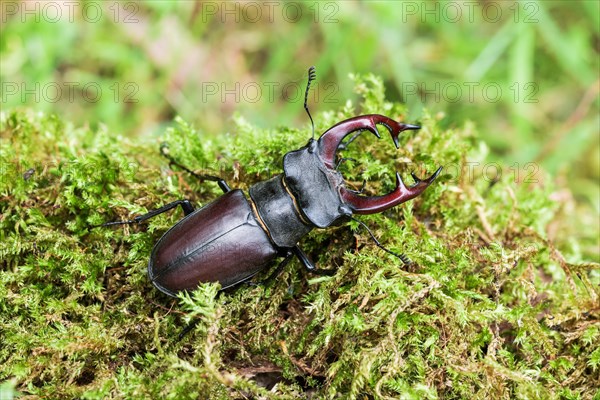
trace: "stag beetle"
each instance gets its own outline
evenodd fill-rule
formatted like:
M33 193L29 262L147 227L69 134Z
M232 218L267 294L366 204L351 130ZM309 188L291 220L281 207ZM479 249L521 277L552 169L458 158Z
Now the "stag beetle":
M219 282L224 289L248 280L264 268L276 257L285 257L272 275L276 275L295 255L306 269L314 273L330 274L317 268L297 245L301 238L315 228L325 228L348 221L353 215L378 213L414 198L422 193L440 173L441 167L427 179L422 180L412 174L415 184L407 187L396 172L396 189L383 196L367 197L347 188L342 175L337 169L336 152L341 146L345 146L366 129L380 139L376 125L381 124L388 130L397 149L399 133L408 130L418 130L419 126L400 123L382 115L372 114L354 117L336 124L315 140L313 123L313 136L304 147L285 154L283 161L283 173L271 179L257 183L250 187L248 196L240 189L231 190L224 180L215 176L197 174L179 163L161 145L161 153L170 160L170 164L176 165L201 180L216 181L225 194L197 211L188 200L179 200L130 220L104 223L100 226L139 223L181 205L185 216L162 236L153 248L148 266L149 278L158 289L167 295L174 296L180 291L194 289L202 282ZM315 69L311 66L305 94L304 108L313 121L307 106L307 97L311 82L315 77ZM376 244L392 254L398 255L384 248L369 231ZM342 141L351 134L355 134L347 142Z

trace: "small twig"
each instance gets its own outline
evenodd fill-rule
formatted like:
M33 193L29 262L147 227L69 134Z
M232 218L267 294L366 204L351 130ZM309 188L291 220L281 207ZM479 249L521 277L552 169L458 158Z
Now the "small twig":
M148 301L154 305L168 312L167 313L166 315L170 314L172 312L183 315L186 315L186 313L181 311L175 310L173 310L174 303L172 304L170 308L168 308L162 305L157 303L150 299Z
M326 377L324 372L317 371L316 369L310 367L300 360L296 360L294 357L289 354L285 341L281 341L279 342L283 352L289 359L293 364L305 373L307 373L312 376Z
M484 209L480 206L476 206L476 211L484 229L487 235L491 242L495 241L495 235L490 224L489 223L485 215Z
M485 244L487 246L489 246L492 242L492 240L482 231L478 228L476 227L471 228L478 234Z

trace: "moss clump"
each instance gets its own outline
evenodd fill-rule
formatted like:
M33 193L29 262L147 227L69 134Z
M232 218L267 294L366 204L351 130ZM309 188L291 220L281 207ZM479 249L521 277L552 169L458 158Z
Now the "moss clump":
M535 183L513 183L508 175L490 181L482 168L470 168L472 160L485 162L485 148L479 144L471 125L446 131L437 128L438 117L425 116L420 133L403 135L400 151L394 152L388 136L379 142L364 134L344 155L355 159L342 165L349 184L358 185L368 180L366 192L380 193L393 186L393 171L424 173L446 164L446 173L419 198L385 213L362 218L389 249L406 254L414 262L405 269L396 258L378 249L357 223L312 233L301 244L321 267L338 269L335 277L310 277L293 261L271 286L243 287L217 294L218 286L207 284L175 301L164 297L146 279L146 263L154 243L181 215L179 211L151 219L147 226L89 229L90 225L133 216L182 197L203 205L220 194L215 184L197 182L179 171L171 170L157 152L159 142L137 143L105 130L76 129L54 116L16 112L1 114L0 276L0 394L50 398L334 398L468 398L599 399L600 375L599 265L567 262L579 257L574 251L565 258L544 232L549 223L556 223L558 204L551 200L554 188L545 175ZM160 140L169 143L171 154L192 168L222 175L233 186L243 188L280 172L282 155L305 144L308 131L285 128L259 130L237 117L232 133L209 140L180 119ZM318 133L348 116L375 112L406 120L404 107L385 102L381 81L371 76L354 78L365 101L356 109L350 104L335 112L325 112L316 118ZM176 337L190 319L199 321L193 332L180 341Z

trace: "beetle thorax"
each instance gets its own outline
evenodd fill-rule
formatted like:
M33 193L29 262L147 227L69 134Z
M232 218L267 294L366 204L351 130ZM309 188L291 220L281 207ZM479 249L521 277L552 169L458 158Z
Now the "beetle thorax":
M310 223L319 228L324 228L345 221L353 212L342 200L338 189L344 185L343 176L336 170L327 167L319 155L317 148L317 141L311 139L305 147L285 154L283 163L285 183L292 193L302 214Z

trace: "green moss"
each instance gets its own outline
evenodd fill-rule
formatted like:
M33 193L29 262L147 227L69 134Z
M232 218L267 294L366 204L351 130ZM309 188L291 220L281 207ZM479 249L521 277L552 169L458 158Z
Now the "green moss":
M508 173L492 181L486 173L486 147L479 142L472 124L442 131L437 125L443 116L424 115L421 132L404 134L397 153L387 135L380 141L363 134L343 155L356 159L342 165L349 184L359 187L365 179L367 193L379 193L393 186L393 172L425 174L444 164L447 170L420 198L381 214L361 218L391 251L404 252L414 263L407 269L394 257L376 247L357 223L311 233L301 244L322 267L338 269L333 277L308 276L294 260L272 285L240 288L218 294L216 285L205 285L175 301L160 294L146 279L146 263L155 240L181 216L179 211L156 217L145 226L89 229L94 225L139 214L176 199L187 198L202 206L220 194L215 184L197 182L181 172L171 170L157 152L160 141L168 143L171 154L194 170L220 174L233 186L243 188L280 172L284 153L304 145L310 132L286 127L261 131L237 116L231 132L215 138L200 133L180 119L158 141L134 143L109 131L73 127L54 116L21 112L1 113L0 252L0 375L2 396L24 395L49 398L276 398L321 397L434 399L439 398L597 398L600 384L598 264L568 262L582 258L568 238L549 239L548 229L565 223L549 177L541 174L535 183L515 183ZM317 132L358 113L377 112L408 121L402 105L386 103L380 79L355 76L357 90L365 102L317 115ZM190 320L198 321L193 332L180 341L177 336Z

